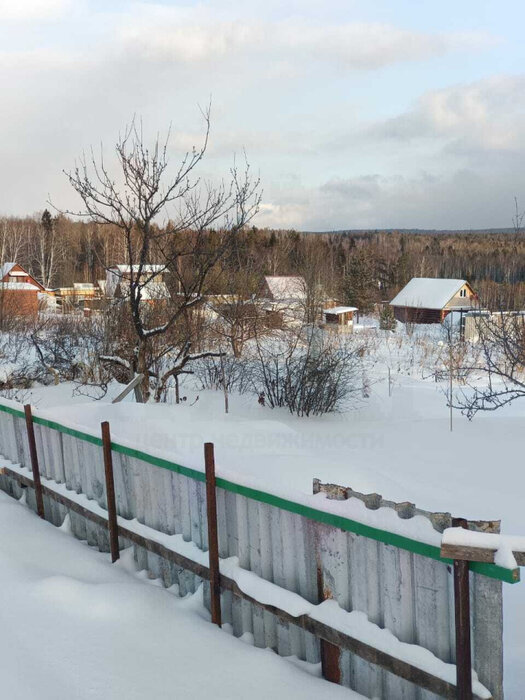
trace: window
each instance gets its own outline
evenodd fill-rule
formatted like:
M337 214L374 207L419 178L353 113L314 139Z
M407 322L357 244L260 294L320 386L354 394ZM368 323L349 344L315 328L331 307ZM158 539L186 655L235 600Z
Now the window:
M467 290L464 288L460 290L460 297L464 297L463 298L467 296Z

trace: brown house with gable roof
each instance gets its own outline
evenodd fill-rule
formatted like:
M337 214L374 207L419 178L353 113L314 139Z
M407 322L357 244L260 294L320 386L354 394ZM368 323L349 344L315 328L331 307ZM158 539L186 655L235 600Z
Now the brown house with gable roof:
M46 292L46 289L19 264L12 262L7 262L0 266L0 313L3 318L11 316L22 316L35 315L38 313L39 295Z

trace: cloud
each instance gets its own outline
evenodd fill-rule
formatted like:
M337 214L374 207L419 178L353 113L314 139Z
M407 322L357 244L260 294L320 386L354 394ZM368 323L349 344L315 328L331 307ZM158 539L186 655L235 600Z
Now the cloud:
M64 15L67 10L71 7L71 0L0 0L0 21L13 22L29 22L45 20L52 20Z
M374 139L398 140L408 142L420 139L441 139L449 143L449 150L466 151L479 148L484 151L523 149L525 145L525 75L510 76L504 75L491 77L468 85L458 85L427 93L420 98L414 108L400 115L374 125L367 130L368 136Z
M298 189L283 196L276 192L267 200L255 222L260 226L293 228L314 231L387 228L470 229L511 226L516 188L516 180L513 172L478 172L468 169L460 169L443 176L422 172L412 176L394 176L366 175L347 178L334 178L317 187Z
M263 56L272 60L292 57L297 61L311 60L332 62L347 70L371 70L401 62L420 60L446 54L452 51L479 50L495 44L496 38L482 32L458 33L429 33L407 30L389 24L356 22L338 24L324 23L315 24L295 19L269 22L240 19L227 22L198 6L196 10L139 5L129 19L121 25L117 35L123 46L150 60L184 62L207 62L248 55Z

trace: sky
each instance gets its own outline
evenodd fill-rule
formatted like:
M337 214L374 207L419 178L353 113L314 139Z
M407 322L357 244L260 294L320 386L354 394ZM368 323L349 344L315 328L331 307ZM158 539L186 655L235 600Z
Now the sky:
M215 181L227 176L234 160L245 152L253 172L260 175L264 195L256 225L314 231L387 228L470 229L512 226L515 196L525 209L525 43L522 36L525 11L520 1L454 0L237 0L141 2L85 0L0 0L0 215L29 215L44 209L49 198L59 210L80 206L64 175L84 150L102 147L110 167L116 137L135 114L141 118L148 138L171 127L170 156L174 171L186 148L199 144L204 131L200 108L211 102L211 136L200 174Z

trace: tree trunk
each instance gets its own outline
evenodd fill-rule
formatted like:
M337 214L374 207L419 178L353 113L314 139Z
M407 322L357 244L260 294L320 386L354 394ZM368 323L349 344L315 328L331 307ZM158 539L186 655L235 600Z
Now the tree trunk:
M139 385L140 391L135 393L137 401L143 403L147 403L150 396L150 386L149 373L146 358L146 342L141 342L138 347L137 360L137 373L143 374L143 378Z

